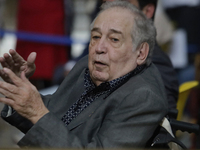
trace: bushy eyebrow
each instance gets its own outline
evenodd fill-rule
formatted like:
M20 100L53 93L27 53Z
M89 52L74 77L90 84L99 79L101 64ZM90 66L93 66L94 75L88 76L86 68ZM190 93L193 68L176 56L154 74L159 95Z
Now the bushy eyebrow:
M95 28L92 29L91 32L95 32L93 31L100 32L101 31L100 28L95 27Z
M112 33L120 35L124 40L124 35L121 31L114 29L110 29L109 34L114 34Z
M123 33L121 31L114 29L110 29L109 31L109 35L110 34L114 33L119 34L123 37ZM101 33L101 29L97 27L95 27L90 31L93 32L97 32Z
M110 29L111 34L112 33L115 33L123 35L124 34L120 31L114 29Z

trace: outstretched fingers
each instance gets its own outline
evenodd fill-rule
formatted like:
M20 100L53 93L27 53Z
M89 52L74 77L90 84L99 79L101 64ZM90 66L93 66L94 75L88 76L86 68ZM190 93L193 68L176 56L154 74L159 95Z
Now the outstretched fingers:
M6 61L4 57L0 57L0 62L2 66L2 67L6 67L9 68L9 66Z
M12 57L12 59L15 64L15 65L19 65L20 66L24 64L26 62L23 58L23 57L20 56L15 50L11 49L10 48L9 52Z
M12 82L8 76L3 70L4 69L0 69L0 77L5 81L9 83L13 83ZM2 65L5 66L7 65Z
M4 56L5 62L5 66L2 67L6 67L11 68L13 67L15 62L14 61L12 58L12 56L7 53L6 53L2 56Z
M0 97L0 102L1 102L12 107L13 107L14 103L15 103L12 99L5 97Z
M6 97L4 98L0 98L0 102L4 103L11 106L11 107L15 107L16 102L19 103L20 103L22 97L20 97L25 95L23 94L22 93L22 88L23 88L27 89L24 83L25 82L29 81L28 80L25 76L25 74L23 71L21 76L22 78L22 79L16 76L11 70L7 68L3 68L3 70L7 75L13 83L13 84L8 83L3 81L0 81L0 93Z
M37 55L36 52L32 52L28 57L27 60L27 64L22 66L20 69L21 71L25 71L26 76L27 78L31 77L34 73L36 68L35 64L36 56Z
M6 97L4 98L1 97L0 100L0 102L2 102L11 106L13 106L14 102L14 100L16 96L18 93L18 88L14 85L1 81L0 82L0 93Z
M12 70L11 72L11 70L7 68L3 68L3 72L6 74L13 84L17 86L17 87L21 85L23 83L22 80L23 79L20 79L15 73L14 74Z

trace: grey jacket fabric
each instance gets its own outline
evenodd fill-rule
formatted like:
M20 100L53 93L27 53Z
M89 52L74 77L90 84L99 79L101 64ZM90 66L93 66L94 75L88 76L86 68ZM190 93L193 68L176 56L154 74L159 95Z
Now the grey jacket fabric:
M66 127L61 119L73 103L78 100L78 99L84 90L84 73L87 66L88 57L85 57L78 62L65 79L58 89L53 95L43 96L42 97L46 106L50 111L49 113L44 116L34 125L29 121L16 113L6 118L8 108L5 106L1 114L3 118L9 123L15 126L26 134L18 143L21 147L38 147L77 148L112 148L116 147L121 148L129 148L127 147L141 148L145 146L162 119L167 113L167 103L165 91L163 83L159 73L155 66L152 64L137 75L132 77L124 84L112 93L105 99L103 99L104 95L101 96L97 99L89 106Z

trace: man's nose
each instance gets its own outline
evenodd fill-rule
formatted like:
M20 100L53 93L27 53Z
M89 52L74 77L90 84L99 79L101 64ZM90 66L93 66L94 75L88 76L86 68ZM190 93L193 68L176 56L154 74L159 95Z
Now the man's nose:
M96 52L99 54L106 53L107 49L107 44L106 39L102 38L101 38L98 43L97 47L96 48Z

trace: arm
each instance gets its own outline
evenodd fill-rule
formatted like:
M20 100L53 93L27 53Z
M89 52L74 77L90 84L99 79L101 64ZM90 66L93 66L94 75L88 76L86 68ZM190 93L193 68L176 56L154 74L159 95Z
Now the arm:
M34 52L32 52L28 57L26 62L15 50L10 49L9 51L10 55L7 53L6 52L3 56L5 57L0 57L0 62L2 66L10 69L19 77L20 77L22 71L24 71L26 75L27 78L31 77L34 74L36 67L34 63L36 58L36 53ZM3 70L0 70L0 75L3 79L5 81L11 83L11 81L7 75Z
M90 118L75 129L69 130L64 124L56 115L51 112L47 114L38 121L28 132L25 136L19 143L21 147L25 146L36 147L56 147L65 148L69 147L78 148L102 148L121 147L125 148L130 147L144 147L146 143L153 134L154 131L163 117L166 113L167 107L165 101L162 101L162 98L158 96L150 90L142 89L128 96L115 108L113 112L109 114L102 118L95 118L92 123Z

